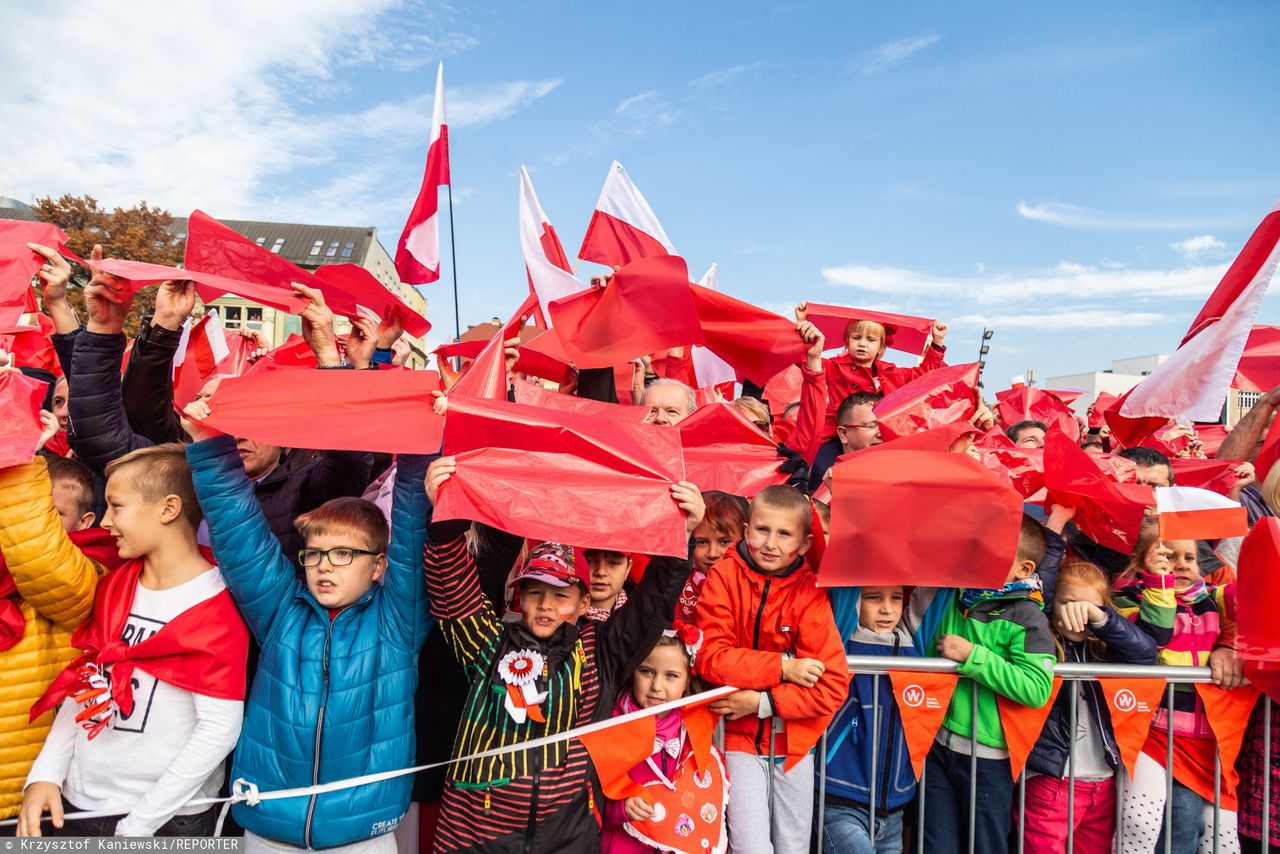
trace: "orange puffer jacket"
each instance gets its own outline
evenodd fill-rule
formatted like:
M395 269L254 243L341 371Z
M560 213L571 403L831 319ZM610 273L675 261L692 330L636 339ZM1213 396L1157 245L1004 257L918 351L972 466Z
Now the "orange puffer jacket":
M849 675L845 655L826 592L816 587L816 578L806 561L786 575L767 575L754 567L742 542L713 566L702 588L695 619L705 638L696 663L699 675L715 684L766 692L782 726L773 743L776 756L787 756L786 769L791 767L812 749L848 694ZM770 720L750 715L725 724L725 750L768 755ZM825 671L813 688L781 682L783 653L795 658L815 658L825 663Z
M50 682L77 654L70 642L71 631L89 616L101 569L70 541L53 506L51 484L44 459L32 463L0 469L0 548L17 588L25 629L19 642L0 653L0 819L17 816L26 776L46 737L54 716L51 712L28 724L29 709L41 696Z

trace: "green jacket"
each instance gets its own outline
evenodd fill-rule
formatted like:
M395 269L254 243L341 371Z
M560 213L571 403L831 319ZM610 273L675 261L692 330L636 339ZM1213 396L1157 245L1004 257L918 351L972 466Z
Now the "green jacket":
M990 747L1008 749L997 703L996 693L1029 707L1043 707L1049 700L1056 657L1056 647L1042 605L1023 591L979 602L967 614L956 599L944 612L937 635L954 634L975 644L967 660L959 666L959 680L943 724L948 730L967 738L973 738L972 693L976 682L978 694L977 742Z

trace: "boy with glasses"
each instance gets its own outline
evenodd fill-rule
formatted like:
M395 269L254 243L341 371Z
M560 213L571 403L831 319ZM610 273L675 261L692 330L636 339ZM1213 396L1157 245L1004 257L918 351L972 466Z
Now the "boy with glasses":
M209 402L196 401L187 407L183 425L194 441L186 449L197 493L208 522L212 545L233 597L262 649L232 770L233 779L242 779L263 791L302 787L409 767L415 762L414 710L418 657L431 624L422 568L429 508L424 487L426 458L399 455L392 508L393 538L381 510L359 498L335 498L294 521L306 545L295 555L306 576L299 581L267 523L231 437L223 436L199 423L209 412ZM246 851L328 850L395 852L392 832L408 809L413 777L404 776L322 794L234 805L233 817L246 831Z

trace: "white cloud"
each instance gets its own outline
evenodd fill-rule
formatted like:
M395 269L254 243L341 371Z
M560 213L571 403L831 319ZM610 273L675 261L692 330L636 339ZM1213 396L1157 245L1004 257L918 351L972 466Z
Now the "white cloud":
M860 70L864 76L872 76L880 74L893 67L902 63L912 56L940 41L940 36L933 34L905 38L881 45L866 53L862 58Z
M744 73L768 66L771 63L761 62L745 64L740 64L711 72L690 80L688 85L695 89L707 89L722 85L731 81Z
M1101 211L1076 205L1051 202L1031 204L1019 201L1016 208L1019 215L1027 219L1070 228L1093 230L1184 230L1211 225L1235 225L1234 221L1211 218L1189 218L1170 216L1155 216Z
M1206 234L1193 237L1170 244L1171 248L1190 261L1195 261L1204 258L1222 257L1228 251L1225 243L1212 235Z
M1020 274L1002 274L959 277L939 276L897 267L853 264L822 269L822 275L828 282L879 294L889 294L899 298L906 296L947 296L970 303L985 305L1020 303L1049 297L1057 301L1117 298L1169 299L1203 297L1211 291L1226 270L1226 265L1202 265L1166 270L1112 269L1063 261L1057 267Z
M592 121L586 131L578 141L563 150L542 158L542 165L556 167L578 158L594 155L608 146L615 147L620 137L640 137L660 128L668 127L680 118L682 110L672 105L658 90L648 90L627 97L620 101L609 115Z
M397 103L363 103L349 91L349 69L417 69L471 46L475 40L438 19L447 11L391 0L297 0L268 3L232 0L216 4L173 4L152 0L130 3L128 26L121 26L119 5L101 0L36 8L12 3L0 6L0 48L7 54L5 133L0 138L0 192L25 200L47 194L90 193L108 205L129 205L143 199L183 215L198 206L219 217L300 217L362 222L384 221L377 212L406 206L417 185L400 190L402 161L424 154L435 74L418 70L413 78L419 93ZM501 120L555 89L560 80L529 80L449 90L450 121L459 127Z
M1065 329L1128 328L1153 325L1164 321L1167 317L1158 313L1095 309L1083 309L1043 313L996 314L973 314L956 317L953 322L957 324L997 328Z

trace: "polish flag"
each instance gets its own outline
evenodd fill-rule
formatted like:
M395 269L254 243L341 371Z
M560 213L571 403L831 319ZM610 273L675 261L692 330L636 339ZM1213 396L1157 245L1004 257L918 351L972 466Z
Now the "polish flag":
M639 190L632 182L620 163L613 161L578 255L581 260L596 262L608 266L624 266L632 261L657 255L673 255L677 254L658 219Z
M1193 322L1177 351L1129 393L1118 414L1127 418L1152 416L1169 418L1184 417L1196 421L1217 421L1266 289L1280 262L1280 206L1276 206L1261 222Z
M1162 540L1205 540L1242 536L1248 533L1247 513L1244 507L1227 497L1203 488L1202 487L1156 487L1156 508L1159 515L1159 529Z
M735 369L705 346L693 346L691 352L691 357L698 388L709 388L727 383L731 385L737 381L737 375ZM718 264L714 262L699 281L700 286L717 291Z
M395 259L397 274L402 282L413 285L426 284L439 280L440 270L438 188L450 184L447 126L445 116L443 77L443 63L438 67L431 132L423 182L398 244Z
M189 320L184 326L173 361L174 403L180 408L194 400L203 385L217 375L241 375L247 366L249 355L255 347L254 342L239 335L228 335L221 324L218 312L212 310L193 325Z
M531 293L537 296L539 313L546 329L550 324L549 303L585 289L570 271L569 263L557 234L540 205L526 169L521 165L520 174L521 183L519 205L520 238Z

